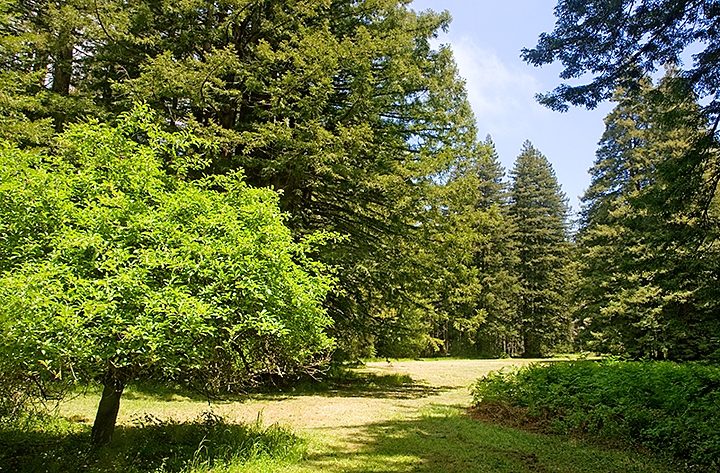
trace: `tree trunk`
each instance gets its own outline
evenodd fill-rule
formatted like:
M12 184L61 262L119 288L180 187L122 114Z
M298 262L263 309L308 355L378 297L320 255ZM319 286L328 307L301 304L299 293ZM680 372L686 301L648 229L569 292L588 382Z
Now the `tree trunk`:
M522 358L537 358L541 357L540 343L535 335L530 333L526 333L523 338L523 349L524 347Z
M71 45L64 48L55 54L55 61L53 67L52 86L51 90L63 96L68 96L70 92L71 81L72 77L73 57L73 47ZM66 110L62 108L57 108L54 113L54 126L57 133L61 132L66 121L68 114Z
M112 377L108 377L104 382L104 387L102 397L98 409L92 431L92 442L93 446L107 445L111 441L115 426L120 404L120 399L125 386L124 382Z
M55 53L55 61L53 65L53 74L52 91L65 96L69 95L72 76L73 58L73 46L70 45Z

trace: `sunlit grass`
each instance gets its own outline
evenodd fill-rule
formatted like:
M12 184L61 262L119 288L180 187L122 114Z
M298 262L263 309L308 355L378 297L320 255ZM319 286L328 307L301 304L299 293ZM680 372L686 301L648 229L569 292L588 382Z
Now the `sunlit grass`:
M464 415L462 410L443 406L432 406L421 410L414 418L396 419L369 425L352 431L352 436L357 442L349 448L344 443L323 439L317 451L309 453L304 461L282 470L292 473L331 472L359 473L364 472L432 472L453 473L476 472L499 473L543 472L568 473L670 473L676 471L659 460L630 451L610 450L565 437L549 437L478 422ZM335 436L344 436L347 432L335 431Z
M385 363L365 366L348 373L337 372L322 384L301 386L278 393L258 393L211 403L199 395L166 386L130 386L123 396L118 427L112 446L97 452L90 452L90 430L101 392L95 387L75 394L58 408L61 417L31 425L25 431L0 429L0 472L95 473L105 472L154 473L226 473L397 472L458 473L462 472L507 473L541 472L568 473L668 473L676 471L661 460L638 452L609 449L565 436L544 436L471 420L463 406L470 402L467 380L503 362L466 362L395 364L393 369ZM276 415L279 410L284 416L279 426L269 425L278 420L252 422L257 412ZM324 416L314 423L296 423L291 419L306 419L311 413L308 405ZM345 416L354 413L352 422Z

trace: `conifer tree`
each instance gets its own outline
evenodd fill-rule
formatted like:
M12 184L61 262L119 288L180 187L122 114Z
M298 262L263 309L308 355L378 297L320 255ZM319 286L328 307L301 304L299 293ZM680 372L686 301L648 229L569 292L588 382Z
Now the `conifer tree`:
M514 323L519 293L518 277L514 274L517 263L517 250L514 240L515 225L509 215L509 198L504 169L500 163L492 138L488 135L480 150L477 160L478 185L475 208L493 216L493 220L485 220L485 225L476 225L475 231L485 236L473 253L473 263L478 271L481 289L476 303L486 313L485 320L477 329L476 340L478 354L493 356L504 354L512 356L521 352L519 333Z
M577 1L559 0L554 12L557 19L553 32L540 34L536 48L523 48L521 55L525 61L536 66L559 62L565 67L560 74L562 80L591 76L593 81L583 84L563 83L554 90L538 97L540 102L556 110L566 110L569 104L595 108L600 101L612 99L614 88L635 89L645 74L651 74L665 64L683 65L685 69L679 72L687 80L687 84L701 97L705 98L704 111L714 122L713 133L717 133L720 107L720 83L717 79L720 74L719 48L718 5L716 0L587 0ZM695 49L691 61L685 61L685 54L689 48Z
M516 323L523 341L523 357L533 357L546 354L557 345L568 341L569 333L568 286L570 251L567 200L558 183L552 166L543 154L526 141L512 171L511 198L509 213L516 227L515 236L519 260L516 271L521 289Z
M478 144L468 153L459 153L449 173L431 186L424 200L423 222L421 226L425 248L422 260L416 260L415 264L429 266L431 277L420 291L428 312L432 341L436 349L447 354L457 354L467 351L470 337L474 337L478 327L485 317L485 312L478 307L477 300L482 289L479 283L478 271L473 260L474 251L485 237L477 226L493 226L495 217L476 205L480 184L478 170L479 163L484 153L484 144Z
M585 338L594 349L637 357L691 359L716 356L720 347L712 334L718 330L717 307L718 252L716 248L718 233L716 203L705 200L715 192L707 190L713 164L719 159L702 142L708 137L707 126L693 93L675 71L671 69L659 85L654 87L649 79L642 80L638 91L618 89L615 98L618 104L606 119L606 126L592 171L592 182L583 199L584 208L580 237L583 259L583 281L584 305L582 311Z
M504 353L509 345L508 336L514 329L511 322L518 286L512 273L514 246L511 239L512 225L507 214L507 193L503 170L490 137L484 142L476 143L468 155L459 155L446 179L437 183L427 195L425 224L421 226L427 242L421 258L413 260L415 264L431 266L433 277L421 290L430 330L429 344L447 354L462 355L498 355Z
M423 213L423 196L458 154L467 153L475 139L473 117L449 47L434 49L430 40L450 23L449 14L412 11L405 0L350 1L246 0L159 2L132 0L122 2L75 0L54 6L42 1L7 0L0 8L0 42L18 47L0 49L0 59L9 77L0 72L0 93L33 98L34 102L17 105L5 128L12 135L29 123L44 125L41 130L59 130L66 124L87 115L106 120L142 101L155 110L169 131L188 130L217 144L217 149L202 156L207 165L190 173L188 179L242 170L249 186L276 188L281 194L280 208L289 214L288 224L298 239L321 229L346 236L316 256L337 268L340 289L327 300L341 340L353 339L352 331L374 336L397 319L383 315L408 302L420 269L409 265L403 251L420 246L417 224ZM24 76L25 82L13 82L12 74ZM3 84L26 84L19 91ZM0 111L0 135L4 130Z
M507 185L505 181L505 170L501 163L494 143L491 136L487 135L485 141L478 147L477 158L478 192L476 199L476 207L484 209L488 209L495 205L500 207L504 207L508 204Z

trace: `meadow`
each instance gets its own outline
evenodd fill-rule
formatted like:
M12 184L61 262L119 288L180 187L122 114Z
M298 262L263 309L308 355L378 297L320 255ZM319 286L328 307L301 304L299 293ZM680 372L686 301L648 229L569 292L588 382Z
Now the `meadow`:
M35 472L107 472L152 473L173 472L193 473L218 472L441 472L454 473L477 471L492 473L543 472L573 473L602 472L668 473L678 471L679 466L640 447L612 445L575 435L546 433L477 420L468 409L472 400L470 389L477 378L499 370L512 370L529 363L523 360L441 360L433 361L372 362L356 368L336 372L322 383L302 385L282 391L260 393L212 402L179 389L141 385L130 387L122 403L117 432L110 446L92 450L89 432L99 392L92 390L80 392L51 408L53 416L35 416L3 424L0 433L0 471Z

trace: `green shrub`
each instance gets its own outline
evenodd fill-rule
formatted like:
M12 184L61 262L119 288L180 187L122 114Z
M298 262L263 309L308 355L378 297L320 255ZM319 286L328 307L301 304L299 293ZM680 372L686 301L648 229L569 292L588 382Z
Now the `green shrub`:
M641 445L707 471L720 469L720 367L692 363L682 364L666 362L579 362L535 364L510 372L494 372L479 380L473 388L474 405L491 402L526 408L528 415L540 419L545 428L557 432L577 432Z
M148 415L138 419L133 425L120 428L112 445L96 449L91 446L88 425L74 423L59 417L35 414L17 418L14 422L0 425L0 472L90 473L133 473L150 472L159 473L208 471L264 458L280 462L300 459L305 450L304 442L287 430L276 426L264 427L258 423L249 425L228 423L222 418L210 413L206 413L189 422L163 421Z

